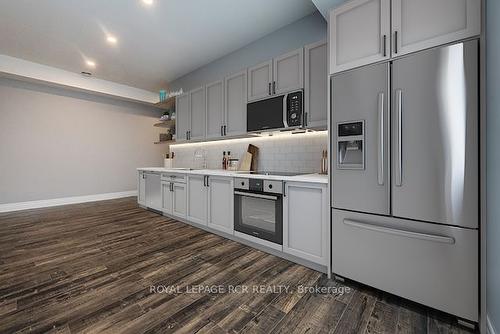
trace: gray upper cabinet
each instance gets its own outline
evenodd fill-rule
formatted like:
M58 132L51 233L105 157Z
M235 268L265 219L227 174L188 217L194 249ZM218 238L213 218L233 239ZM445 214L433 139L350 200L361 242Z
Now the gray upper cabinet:
M330 12L330 74L400 56L479 35L481 31L481 0L352 0Z
M390 0L353 0L335 9L330 12L330 72L331 74L383 60L389 58L390 54L388 48L390 44Z
M252 67L248 68L248 101L258 100L272 95L273 68L273 61L271 60Z
M189 93L185 93L176 97L176 140L179 141L187 140L190 121Z
M225 102L225 116L224 135L238 135L246 133L246 115L247 93L247 71L245 70L229 76L225 78L224 86L225 86L224 96Z
M273 94L280 94L295 90L302 89L304 85L303 80L303 73L304 69L303 64L303 47L280 56L273 59Z
M207 85L206 86L206 138L217 138L223 136L224 114L224 82L220 80Z
M402 55L459 40L474 36L480 34L481 28L480 18L481 0L392 0L392 7L393 39L393 46L392 51L394 56Z
M305 69L304 73L305 79L304 81L305 95L304 103L305 107L305 126L309 128L327 128L327 45L326 41L321 41L319 42L308 45L304 48L305 52Z
M189 92L190 108L190 127L188 131L188 140L195 139L201 139L205 138L206 124L206 110L205 91L205 87L200 87Z

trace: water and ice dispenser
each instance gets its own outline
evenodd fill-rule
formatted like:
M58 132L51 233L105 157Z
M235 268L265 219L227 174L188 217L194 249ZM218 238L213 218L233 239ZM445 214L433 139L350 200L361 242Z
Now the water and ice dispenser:
M352 121L348 122L342 122L337 124L337 168L349 170L350 169L356 170L365 168L365 125L364 121Z

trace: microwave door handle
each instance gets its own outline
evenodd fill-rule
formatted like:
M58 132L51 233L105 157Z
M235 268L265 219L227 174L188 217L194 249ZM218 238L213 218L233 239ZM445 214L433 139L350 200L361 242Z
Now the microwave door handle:
M284 128L288 128L289 126L287 120L287 100L288 94L285 94L283 97L283 122Z

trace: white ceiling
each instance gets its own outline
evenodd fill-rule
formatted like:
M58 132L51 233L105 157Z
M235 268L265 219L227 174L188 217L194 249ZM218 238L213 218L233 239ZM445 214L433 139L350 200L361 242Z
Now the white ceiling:
M315 11L317 7L309 0L155 0L150 8L140 0L0 0L0 53L74 72L90 71L98 78L152 91L166 87L167 83L191 71L252 42ZM107 32L119 38L116 46L109 45L106 41ZM97 66L92 70L86 67L85 59L95 60Z

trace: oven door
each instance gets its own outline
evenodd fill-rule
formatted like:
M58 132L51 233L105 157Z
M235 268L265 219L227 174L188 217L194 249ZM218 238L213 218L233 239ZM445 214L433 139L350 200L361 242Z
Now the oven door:
M234 228L237 231L262 239L281 245L283 236L282 230L283 226L282 211L282 196L275 194L269 194L250 192L235 190L234 195L234 211L235 215Z

